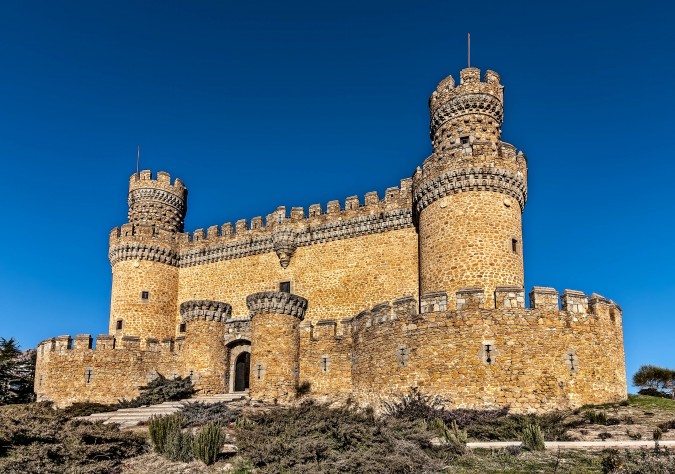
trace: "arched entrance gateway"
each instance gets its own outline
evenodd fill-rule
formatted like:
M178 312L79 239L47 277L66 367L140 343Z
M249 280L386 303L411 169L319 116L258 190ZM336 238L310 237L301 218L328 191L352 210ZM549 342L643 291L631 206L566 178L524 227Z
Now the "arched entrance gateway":
M247 390L249 387L250 361L250 352L242 352L236 357L234 371L235 372L234 379L234 392L241 392Z
M230 393L237 392L243 392L249 390L250 358L250 352L251 348L250 341L246 340L237 340L227 345L228 351L228 382L227 386Z

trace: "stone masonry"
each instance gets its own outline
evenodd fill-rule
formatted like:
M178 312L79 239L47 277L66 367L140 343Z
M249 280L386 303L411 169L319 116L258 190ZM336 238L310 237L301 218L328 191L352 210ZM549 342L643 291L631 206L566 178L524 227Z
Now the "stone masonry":
M138 395L140 387L158 376L190 376L201 393L249 392L254 399L288 404L301 395L378 406L384 401L417 386L423 392L441 395L452 407L487 408L509 405L515 412L543 411L625 399L626 386L621 307L600 295L535 286L526 298L524 287L522 215L527 199L527 159L523 153L501 139L504 114L503 87L497 72L462 69L458 85L451 75L440 82L429 100L432 153L412 174L380 196L376 191L303 209L279 207L267 215L184 233L188 193L184 184L166 173L145 171L130 176L128 223L109 232L109 259L113 270L109 332L94 339L88 335L52 337L38 345L35 389L39 400L53 400L59 407L81 401L110 402Z

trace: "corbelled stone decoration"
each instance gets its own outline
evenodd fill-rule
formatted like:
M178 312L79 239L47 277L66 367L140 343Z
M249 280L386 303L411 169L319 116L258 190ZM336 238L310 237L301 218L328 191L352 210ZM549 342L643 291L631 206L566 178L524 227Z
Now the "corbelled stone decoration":
M294 316L301 320L303 319L309 302L303 297L290 293L271 291L250 294L245 300L250 312L250 317L253 319L257 314L268 313L284 314Z
M296 239L297 235L293 229L289 228L281 228L275 230L272 234L273 247L279 259L282 268L287 268L294 253L297 247Z
M129 242L123 245L110 248L108 257L112 266L121 261L130 260L144 260L162 263L176 267L179 263L179 258L178 253L174 250L149 244Z
M413 194L414 210L418 214L432 203L445 196L471 191L492 191L501 193L513 197L523 210L527 199L527 185L523 178L512 172L503 169L488 167L472 168L466 169L455 169L423 182L416 187Z
M490 94L480 93L472 94L457 96L437 109L432 112L430 132L432 139L439 128L445 123L466 114L482 114L490 116L494 120L501 123L503 119L503 106L501 101L496 97Z
M192 300L184 302L180 305L180 310L181 320L184 322L194 320L201 320L225 322L231 317L231 305L223 302L208 300Z

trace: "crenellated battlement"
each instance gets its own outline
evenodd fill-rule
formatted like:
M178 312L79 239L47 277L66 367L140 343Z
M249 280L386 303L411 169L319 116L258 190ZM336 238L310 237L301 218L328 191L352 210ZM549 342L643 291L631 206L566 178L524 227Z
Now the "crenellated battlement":
M182 232L187 208L187 190L182 182L177 178L172 182L169 174L162 171L158 172L154 180L150 170L145 170L130 176L128 200L129 209L128 218L129 222L135 225L153 226L171 232Z
M172 183L171 175L169 173L162 171L158 171L154 177L151 170L143 170L138 173L135 173L130 176L129 183L129 192L139 189L153 188L162 189L173 194L179 198L185 200L187 194L187 190L184 184L179 178L175 178Z
M49 338L40 342L36 347L38 359L43 359L50 356L50 353L57 354L84 353L93 353L113 350L136 351L140 354L148 352L155 352L176 353L180 351L180 346L175 344L175 340L167 338L160 340L153 338L142 338L135 336L127 336L117 337L112 335L104 334L98 335L94 340L90 334L79 334L73 337L69 335L65 335ZM145 349L141 349L141 342L145 343Z
M530 309L545 312L559 312L584 317L591 315L598 317L609 316L611 310L616 323L616 318L621 316L621 309L616 303L593 292L590 298L583 292L576 290L565 289L561 297L555 288L534 286L529 294ZM478 287L467 288L458 290L455 296L456 312L474 309L525 309L525 292L522 287L510 286L503 286L495 288L494 297L494 307L489 307L485 304L486 298L485 289ZM443 291L422 294L420 300L421 314L432 313L447 313L447 294Z
M181 322L204 320L205 321L226 322L230 318L232 309L230 304L222 302L209 300L192 300L181 303L180 308Z

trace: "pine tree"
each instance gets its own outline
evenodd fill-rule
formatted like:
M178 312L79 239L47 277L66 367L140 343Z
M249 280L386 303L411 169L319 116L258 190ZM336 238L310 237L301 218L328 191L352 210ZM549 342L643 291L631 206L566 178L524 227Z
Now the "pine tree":
M33 350L22 352L16 342L13 338L7 339L0 337L0 405L14 403L26 403L34 400L33 386L36 354Z

